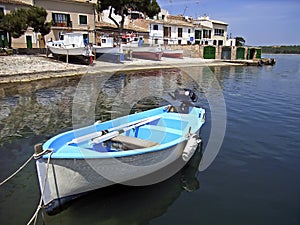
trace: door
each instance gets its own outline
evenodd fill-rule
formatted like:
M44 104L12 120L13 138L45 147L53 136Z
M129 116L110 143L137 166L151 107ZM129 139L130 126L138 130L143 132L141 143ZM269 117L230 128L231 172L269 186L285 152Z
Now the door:
M225 46L227 47L222 47L222 50L221 59L225 59L230 60L231 58L231 47L229 47Z
M204 59L215 59L215 56L216 48L212 46L205 46L204 49L204 55L203 53Z
M31 50L32 46L32 37L28 35L26 37L27 48L30 48Z
M0 47L8 47L9 45L8 39L7 36L7 32L3 31L0 31Z
M236 59L245 59L245 48L241 47L238 47L236 51Z
M45 48L45 44L43 36L39 34L38 36L39 44L39 48Z
M262 49L257 49L256 53L257 51L256 58L257 59L261 59L262 53Z

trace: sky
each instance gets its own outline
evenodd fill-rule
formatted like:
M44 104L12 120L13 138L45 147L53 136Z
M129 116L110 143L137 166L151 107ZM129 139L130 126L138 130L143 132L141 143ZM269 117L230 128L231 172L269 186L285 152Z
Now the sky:
M228 23L228 34L231 33L232 37L242 36L246 41L246 45L258 46L261 45L300 45L300 0L157 0L157 1L161 8L169 11L169 14L174 15L182 14L185 16L191 16L194 18L205 14L211 18L211 19L218 20Z

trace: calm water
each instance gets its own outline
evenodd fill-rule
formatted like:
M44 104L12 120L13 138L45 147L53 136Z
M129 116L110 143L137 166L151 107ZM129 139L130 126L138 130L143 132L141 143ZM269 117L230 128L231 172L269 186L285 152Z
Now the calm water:
M76 79L62 79L16 86L0 86L0 93L0 140L0 181L4 180L32 155L34 144L41 142L58 133L99 119L104 120L164 104L170 100L167 95L178 87L188 87L196 89L202 104L207 110L207 122L201 132L203 144L189 165L171 178L156 185L141 187L130 187L118 186L93 192L73 202L61 212L51 217L40 211L38 224L61 224L65 225L88 224L105 224L118 225L149 224L153 225L164 224L260 224L279 225L283 224L300 225L300 55L267 55L277 59L277 64L273 67L223 67L161 70L145 72L134 72L115 75L87 76L80 81ZM26 224L36 209L40 196L33 160L25 169L8 182L0 187L0 224ZM199 172L198 165L209 141L213 117L210 111L212 104L221 100L224 96L227 116L225 137L217 157L206 170Z

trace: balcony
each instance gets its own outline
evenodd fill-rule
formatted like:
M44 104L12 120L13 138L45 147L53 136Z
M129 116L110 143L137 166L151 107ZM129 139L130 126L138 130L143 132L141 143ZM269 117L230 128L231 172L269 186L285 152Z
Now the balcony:
M58 27L66 27L64 28L72 27L72 21L66 22L55 22L54 20L53 25L53 26Z

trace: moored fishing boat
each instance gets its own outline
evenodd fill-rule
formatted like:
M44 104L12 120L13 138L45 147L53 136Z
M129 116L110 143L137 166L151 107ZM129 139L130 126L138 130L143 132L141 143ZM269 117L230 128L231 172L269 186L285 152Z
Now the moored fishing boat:
M132 52L132 57L137 58L147 59L152 60L161 60L162 55L163 55L162 49L158 46L142 46L144 47L139 47L131 48Z
M115 46L114 44L114 40L112 37L108 37L105 36L101 37L97 45L93 45L93 52L96 56L96 59L102 61L119 62L124 61L124 55L121 47Z
M99 38L101 39L100 40L97 45L93 45L93 49L94 49L97 55L97 57L101 56L101 54L120 54L121 52L120 48L115 46L114 45L114 39L112 37L108 37L104 36Z
M163 51L162 57L177 58L183 58L183 50L178 50L166 49L161 50Z
M89 56L91 53L87 47L84 43L83 34L81 33L63 33L65 34L61 34L60 39L56 41L51 41L46 43L47 48L50 50L53 55L54 55L61 56L59 55L68 56Z
M173 106L164 106L138 113L122 117L60 134L50 139L35 149L36 155L41 157L36 160L37 173L43 200L45 207L49 206L54 202L66 198L70 198L90 191L108 186L117 183L129 182L147 176L164 168L180 158L185 161L189 161L197 147L200 140L197 133L205 121L205 109L184 102L178 108ZM189 98L195 100L194 94L189 90L182 90L176 93L181 93L185 98Z

